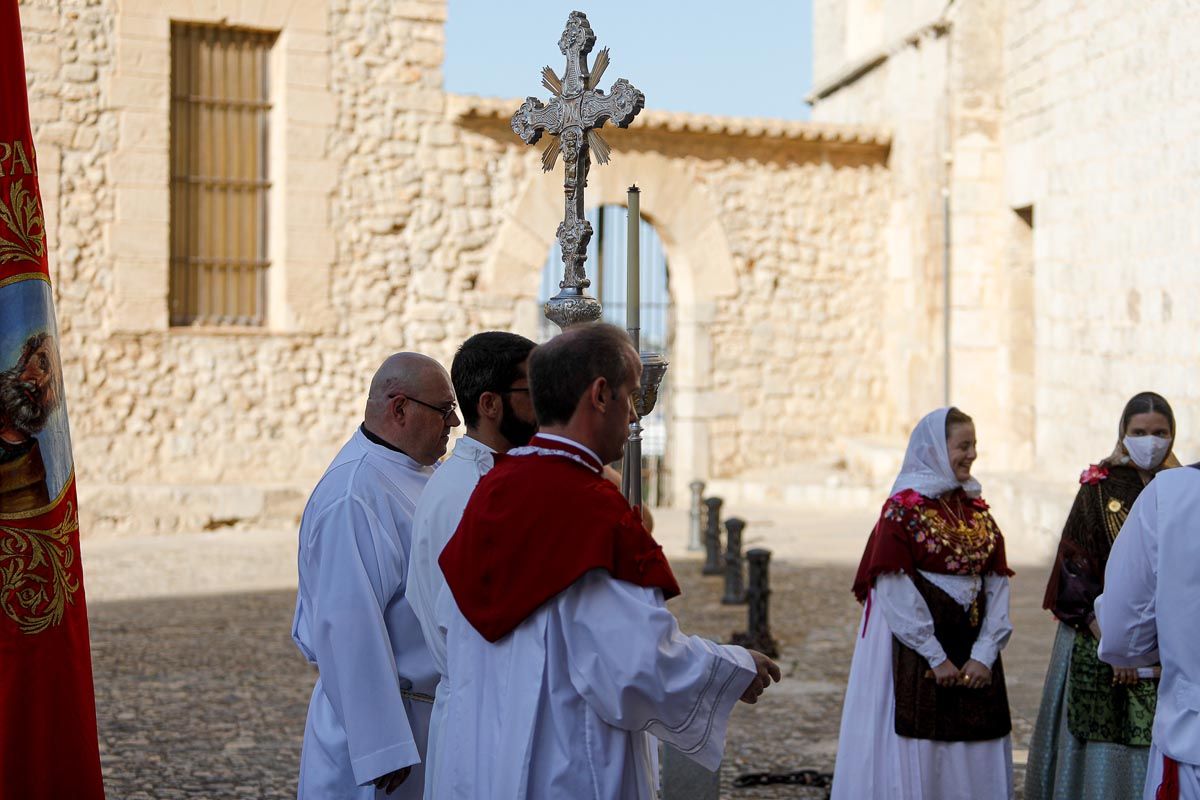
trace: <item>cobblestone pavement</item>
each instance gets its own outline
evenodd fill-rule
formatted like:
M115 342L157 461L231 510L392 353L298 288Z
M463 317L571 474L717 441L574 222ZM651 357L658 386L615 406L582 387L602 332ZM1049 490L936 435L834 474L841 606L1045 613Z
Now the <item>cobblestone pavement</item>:
M114 800L294 798L303 721L314 674L288 638L295 592L275 590L244 594L94 602L90 607L102 756L108 796ZM743 772L790 771L808 767L831 770L835 753L840 710L859 610L848 590L853 571L849 566L804 565L792 562L772 565L772 625L782 647L785 678L758 706L739 705L731 724L723 780L728 798L821 798L823 791L791 786L731 789L732 779ZM1053 627L1039 607L1043 569L1025 568L1014 582L1013 615L1016 632L1005 654L1014 719L1014 747L1019 765L1035 719ZM675 559L685 596L671 604L686 631L723 639L745 626L745 607L720 605L721 580L700 577L700 561Z

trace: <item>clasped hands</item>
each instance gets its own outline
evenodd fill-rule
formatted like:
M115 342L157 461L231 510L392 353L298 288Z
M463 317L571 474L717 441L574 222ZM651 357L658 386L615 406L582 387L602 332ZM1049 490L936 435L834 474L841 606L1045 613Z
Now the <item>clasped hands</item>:
M932 676L940 687L957 686L976 689L985 688L991 684L992 674L989 668L975 659L969 659L960 670L950 660L946 659L931 670Z

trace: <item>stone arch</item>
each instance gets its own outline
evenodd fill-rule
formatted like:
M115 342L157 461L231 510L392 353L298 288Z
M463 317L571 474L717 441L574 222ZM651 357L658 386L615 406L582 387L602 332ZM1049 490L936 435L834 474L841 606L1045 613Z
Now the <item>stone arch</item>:
M668 420L673 465L688 465L688 470L673 467L671 493L676 504L688 496L687 484L696 477L710 475L708 403L701 401L712 389L713 346L709 328L719 299L734 296L737 288L734 262L716 203L698 180L671 158L655 153L618 153L611 164L591 168L587 193L588 205L626 205L628 187L635 182L642 190L641 211L661 236L670 266L670 282L673 307L674 347L671 370L673 391ZM536 296L541 269L562 216L563 195L560 180L539 171L532 175L503 223L480 276L479 288L490 295L530 301ZM530 337L536 332L536 305L532 302L517 302L515 328Z

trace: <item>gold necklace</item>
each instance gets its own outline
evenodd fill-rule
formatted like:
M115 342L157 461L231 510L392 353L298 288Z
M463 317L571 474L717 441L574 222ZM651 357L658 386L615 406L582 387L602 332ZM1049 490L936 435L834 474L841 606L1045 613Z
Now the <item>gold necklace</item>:
M945 532L950 535L956 544L960 543L973 544L980 532L976 527L967 524L965 517L967 512L963 505L961 497L957 497L957 514L943 498L939 497L938 502L948 518Z

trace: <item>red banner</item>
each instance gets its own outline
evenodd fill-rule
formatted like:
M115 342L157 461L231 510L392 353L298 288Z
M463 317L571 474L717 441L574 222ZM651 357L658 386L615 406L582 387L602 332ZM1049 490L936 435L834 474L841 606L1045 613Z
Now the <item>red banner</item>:
M104 797L99 758L88 627L79 544L78 510L53 298L49 280L46 236L28 108L22 41L17 0L0 0L0 798L16 800L100 800Z

